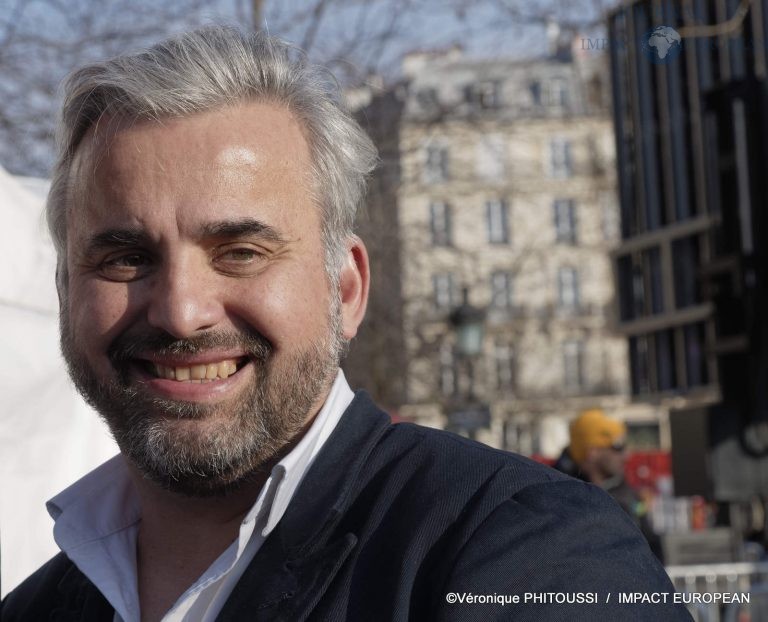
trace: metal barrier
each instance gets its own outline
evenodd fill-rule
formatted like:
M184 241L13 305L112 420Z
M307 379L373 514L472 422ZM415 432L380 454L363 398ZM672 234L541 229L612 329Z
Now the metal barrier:
M683 594L712 594L716 593L749 594L749 603L731 603L727 604L692 602L686 604L696 622L768 622L768 562L739 562L733 563L686 565L669 566L665 568L677 591Z

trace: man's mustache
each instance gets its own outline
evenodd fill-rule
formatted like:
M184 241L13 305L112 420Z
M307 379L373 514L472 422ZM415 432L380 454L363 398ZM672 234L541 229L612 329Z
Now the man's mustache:
M113 364L118 365L151 355L159 357L177 355L193 355L213 349L239 349L251 358L261 362L266 362L273 350L272 344L262 335L255 331L230 332L212 331L180 339L164 331L151 333L124 332L117 336L109 346L107 352L108 357Z

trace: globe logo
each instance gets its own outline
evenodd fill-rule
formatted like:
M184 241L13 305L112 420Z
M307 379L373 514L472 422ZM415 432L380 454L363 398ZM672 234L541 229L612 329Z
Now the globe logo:
M655 64L666 64L677 58L682 50L682 39L679 33L674 29L668 26L657 26L646 33L642 38L642 49L646 56Z

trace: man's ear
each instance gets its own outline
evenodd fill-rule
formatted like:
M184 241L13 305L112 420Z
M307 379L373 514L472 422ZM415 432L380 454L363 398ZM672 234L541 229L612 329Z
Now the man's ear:
M348 241L346 254L339 274L339 293L341 300L342 332L345 339L350 340L355 336L366 311L370 282L370 269L367 251L361 239L356 236L351 236Z

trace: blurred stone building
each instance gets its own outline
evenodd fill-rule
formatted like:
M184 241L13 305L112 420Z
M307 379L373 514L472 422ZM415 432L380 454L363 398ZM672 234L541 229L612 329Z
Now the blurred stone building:
M460 49L412 54L403 59L403 81L393 89L365 89L349 93L350 102L381 150L382 163L371 184L367 213L361 216L359 228L371 254L374 286L367 319L344 367L353 386L366 387L390 411L423 424L453 429L498 447L528 453L555 454L567 441L567 421L584 408L600 407L626 421L642 445L653 447L667 442L655 407L630 404L626 340L613 334L615 297L610 252L619 239L613 135L604 57L593 53L580 55L577 46L559 46L547 58L525 61L481 61L465 57ZM465 290L470 304L486 311L482 352L470 362L460 357L450 316L461 303ZM474 417L466 418L468 395L474 403Z
M649 0L631 0L617 7L608 16L621 212L620 242L615 251L620 304L618 328L628 339L631 368L631 391L635 399L669 406L673 446L672 467L677 495L700 495L735 504L756 500L757 525L763 525L768 506L768 337L768 259L766 201L768 194L768 38L768 0L746 3L742 10L713 0L656 2ZM662 47L663 57L648 42L655 36L668 37L669 48ZM768 542L768 530L761 526L763 540Z

